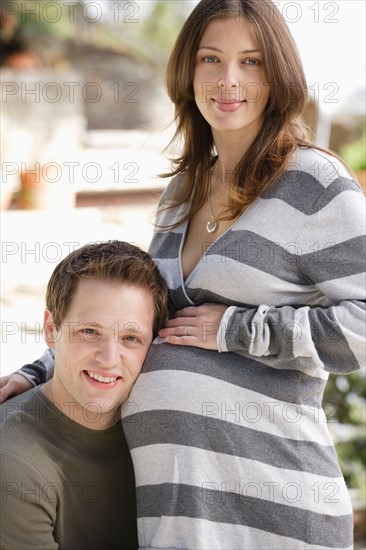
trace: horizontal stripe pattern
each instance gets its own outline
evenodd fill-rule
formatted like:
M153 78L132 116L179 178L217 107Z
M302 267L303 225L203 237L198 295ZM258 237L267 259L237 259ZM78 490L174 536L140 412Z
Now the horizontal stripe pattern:
M190 447L203 449L207 451L240 457L286 469L317 474L339 479L340 473L333 446L323 446L308 441L292 440L248 428L225 421L174 410L156 410L153 414L149 412L138 413L124 422L124 430L127 438L133 440L130 449L141 446L149 446L157 443L180 445L184 434L184 444ZM138 425L138 434L131 433ZM298 431L297 425L294 431Z
M290 244L285 248L274 242L263 238L250 231L230 231L229 229L224 242L219 242L211 246L207 251L202 261L209 263L209 256L214 254L222 264L226 264L227 260L232 260L237 263L241 263L291 283L304 284L307 282L300 274L297 266L298 260L297 247ZM189 285L189 278L187 282Z
M320 283L350 276L360 273L364 273L364 267L358 259L366 257L366 241L365 236L360 236L343 242L339 244L332 245L311 254L306 254L301 257L301 264L304 271L311 278L314 283ZM313 261L316 254L317 261Z
M174 346L165 343L159 344L154 343L150 348L138 382L139 385L145 374L154 372L179 371L191 372L229 383L240 388L244 388L267 396L272 399L307 406L313 406L317 403L321 403L325 384L329 374L320 369L309 374L298 369L292 369L290 364L287 371L284 364L282 370L275 370L263 362L263 357L259 360L252 357L247 357L234 353L217 354L217 352L193 347Z
M227 231L211 244L202 242L203 256L187 279L183 280L181 255L187 228L187 222L172 230L156 232L150 249L169 285L171 314L185 307L209 302L229 305L220 325L217 340L220 353L193 347L168 345L158 338L151 347L142 371L123 410L123 423L136 470L140 546L147 549L244 549L262 550L270 548L307 549L348 548L352 547L352 509L320 403L329 372L352 372L364 365L364 266L365 200L359 188L341 162L326 153L306 148L298 148L285 174L246 210ZM185 209L183 205L158 214L158 223L165 225L180 220ZM178 175L168 187L160 203L171 200L185 181Z
M365 273L359 273L345 277L347 278L334 279L330 282L326 281L316 284L319 291L326 295L335 303L342 301L356 301L361 313L363 312L363 304L366 298ZM362 289L363 285L365 289Z
M265 500L276 504L289 505L319 514L340 516L349 514L349 496L342 477L335 478L279 468L272 464L256 463L249 459L216 453L210 453L211 460L207 461L207 452L198 448L190 449L186 446L167 444L157 444L143 447L132 449L133 462L143 464L149 462L151 468L147 471L142 468L136 481L137 487L175 483L200 488L204 499L208 490L212 496L215 492L218 505L225 500L226 493Z
M366 323L364 321L364 317L366 309L366 303L348 301L346 307L335 309L333 311L338 326L342 327L342 333L359 365L362 365L365 360ZM354 319L358 319L355 324Z
M321 196L319 200L314 204L312 211L308 214L313 214L320 211L324 209L326 205L332 201L338 196L342 193L349 191L354 191L359 192L360 188L356 182L348 178L339 177L328 186L326 190Z
M356 238L364 235L364 229L366 221L365 198L360 192L348 191L338 195L320 211L308 217L298 232L297 239L299 250L302 255L309 253L309 254L327 249L330 245L333 246ZM293 213L297 217L298 213Z
M222 524L237 524L244 525L281 536L300 540L310 544L321 545L332 548L347 548L353 543L348 528L350 516L328 516L296 508L292 506L269 502L257 498L226 493L224 503L220 502L222 495L218 495L214 490L211 494L208 489L203 500L202 495L202 489L181 484L164 484L156 486L145 486L137 488L138 517L163 516L177 516L201 518ZM338 546L328 545L335 537L335 532Z
M151 410L154 405L154 410L165 410L190 413L198 417L195 423L202 419L204 427L211 420L224 421L235 425L238 429L237 438L241 437L240 427L244 427L276 436L317 443L328 446L332 444L329 434L321 428L317 430L317 424L326 424L326 418L319 402L312 401L308 404L291 403L271 397L264 392L271 393L271 389L263 389L262 393L231 384L226 381L187 371L162 371L158 370L151 374L141 374L138 381L137 392L146 394L144 401L136 401L133 391L130 400L136 404L135 410L130 409L130 413L138 411L142 413ZM179 396L175 395L178 387L182 388ZM317 447L314 452L320 452ZM189 389L193 384L194 390ZM228 429L226 424L223 429Z
M159 262L163 259L174 259L175 257L173 252L179 245L181 241L182 236L182 232L172 231L168 233L164 232L157 233L157 236L154 240L150 247L149 253L156 257L157 257L157 251L160 251L158 256Z
M314 176L325 189L340 177L350 179L350 175L349 172L343 163L337 158L323 151L303 147L299 147L290 164L289 169L295 169Z
M299 353L300 341L302 352L301 358L311 358L313 365L309 364L310 369L322 367L329 372L342 373L354 372L360 369L360 365L348 341L344 336L342 328L338 325L332 308L303 308L299 310L285 306L280 308L269 308L263 307L259 310L238 308L234 310L226 326L226 342L227 350L245 355L256 354L264 362L275 368L281 368L281 364L293 369L300 368L295 352ZM363 347L363 343L356 338L353 343L358 348ZM348 303L337 305L339 311L348 307ZM304 313L302 317L304 321L300 324L300 313ZM358 309L363 311L361 304Z
M221 298L229 300L231 295L232 301L239 303L249 303L253 305L267 304L275 306L288 305L297 305L300 299L303 305L313 303L320 295L318 289L313 285L301 283L288 282L287 286L291 294L291 298L286 299L286 295L283 295L281 291L283 283L279 277L258 270L249 266L244 266L242 274L238 269L237 262L228 258L223 264L220 257L211 257L207 265L208 272L206 278L202 272L194 274L194 279L187 290L187 294L191 300L193 296L199 296L201 302L207 290L213 292L220 291L219 299L218 303L222 303ZM217 277L223 277L228 270L231 274L231 288L225 287L218 288L217 283ZM244 273L247 285L245 290L242 289L242 279Z
M207 520L181 516L177 517L164 516L164 518L150 517L138 518L139 533L151 532L155 533L153 546L148 545L148 540L141 538L139 547L144 550L154 550L161 548L168 550L174 550L165 546L165 541L169 537L169 533L175 532L176 548L186 548L204 550L243 550L245 543L245 549L250 550L255 548L277 550L326 550L330 547L312 544L308 544L301 540L283 536L243 525L234 524L216 523ZM341 550L351 550L354 545L350 546Z
M353 180L344 178L339 178L334 182L325 190L314 177L301 171L290 171L285 174L278 186L272 186L263 196L264 199L279 199L284 201L298 211L309 216L320 211L330 202L341 193L348 191L360 191L359 186ZM314 202L314 197L317 193L321 195L321 199Z
M298 170L289 170L284 174L279 183L270 187L262 196L263 199L277 199L283 201L289 205L295 210L305 215L309 215L313 212L314 197L321 194L324 190L323 186L319 182L315 177L311 175Z

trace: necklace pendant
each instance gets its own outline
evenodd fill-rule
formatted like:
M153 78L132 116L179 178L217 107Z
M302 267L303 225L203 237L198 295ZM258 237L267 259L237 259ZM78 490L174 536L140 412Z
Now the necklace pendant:
M217 228L217 224L215 220L209 220L206 225L206 229L209 234L211 234L215 232Z

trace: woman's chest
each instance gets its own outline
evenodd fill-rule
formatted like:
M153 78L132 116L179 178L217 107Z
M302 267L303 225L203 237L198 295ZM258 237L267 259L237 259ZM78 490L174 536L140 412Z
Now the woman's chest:
M189 221L185 232L182 236L181 251L180 257L183 276L186 281L205 255L207 250L217 241L223 238L224 234L230 229L234 222L233 220L222 220L216 221L210 218L204 208L202 209Z
M206 302L226 303L236 305L259 305L264 303L275 306L286 305L299 305L319 303L323 298L317 289L303 273L302 266L302 251L299 242L299 237L304 220L297 217L292 218L281 211L281 204L274 205L273 201L260 200L238 219L227 228L206 236L204 230L187 232L186 226L179 228L174 232L156 234L151 251L158 260L161 271L166 278L172 295L172 301L177 308L192 304L197 305Z

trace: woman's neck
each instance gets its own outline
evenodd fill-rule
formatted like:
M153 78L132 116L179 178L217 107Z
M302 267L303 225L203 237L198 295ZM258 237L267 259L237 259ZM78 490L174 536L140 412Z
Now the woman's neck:
M217 167L221 174L221 178L222 184L233 174L237 166L253 142L253 139L242 135L239 136L233 133L223 135L222 133L218 134L213 129L213 136L216 149L218 155L218 159L216 163Z

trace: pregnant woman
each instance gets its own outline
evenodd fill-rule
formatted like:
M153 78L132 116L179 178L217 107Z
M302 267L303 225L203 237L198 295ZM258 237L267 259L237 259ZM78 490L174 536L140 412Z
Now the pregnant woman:
M307 86L294 41L277 7L266 0L201 0L188 18L176 42L167 69L167 91L176 108L177 138L183 148L169 175L171 179L160 202L155 232L150 248L170 288L170 319L151 347L143 369L123 410L123 424L136 472L139 547L146 549L297 549L352 548L353 532L352 508L322 410L322 396L329 373L350 373L362 367L364 360L364 253L365 201L359 187L339 158L310 144L301 116L307 101Z

